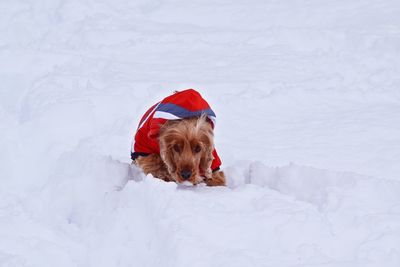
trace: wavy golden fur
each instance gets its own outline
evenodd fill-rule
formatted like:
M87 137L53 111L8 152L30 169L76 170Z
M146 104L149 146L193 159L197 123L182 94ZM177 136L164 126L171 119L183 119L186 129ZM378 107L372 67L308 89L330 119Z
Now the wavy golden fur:
M165 123L160 130L159 140L160 154L152 154L148 156L139 156L135 162L146 174L150 173L155 177L168 181L174 181L178 183L189 182L194 185L203 182L210 186L214 186L225 185L225 177L223 171L217 171L212 174L211 166L213 159L212 152L214 148L213 129L205 116L180 120L172 120Z

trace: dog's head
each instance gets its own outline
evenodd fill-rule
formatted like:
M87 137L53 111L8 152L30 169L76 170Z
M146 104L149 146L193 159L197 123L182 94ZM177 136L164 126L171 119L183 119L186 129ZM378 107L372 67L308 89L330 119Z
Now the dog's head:
M192 184L197 184L203 180L202 175L208 178L211 174L211 164L213 159L212 152L214 148L213 137L213 129L205 116L200 117L180 120L167 121L160 130L159 141L161 157L167 167L172 179L178 183L189 182Z

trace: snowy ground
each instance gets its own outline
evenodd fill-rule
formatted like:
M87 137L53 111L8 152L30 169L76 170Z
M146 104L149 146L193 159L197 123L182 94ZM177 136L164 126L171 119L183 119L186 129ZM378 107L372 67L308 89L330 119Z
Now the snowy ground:
M59 266L136 266L140 267L285 266L400 266L400 15L400 2L395 0L246 0L189 0L70 0L1 0L0 8L0 267ZM212 106L217 115L216 144L230 182L228 188L183 188L142 175L130 165L129 152L131 139L140 116L150 105L177 89L197 88Z

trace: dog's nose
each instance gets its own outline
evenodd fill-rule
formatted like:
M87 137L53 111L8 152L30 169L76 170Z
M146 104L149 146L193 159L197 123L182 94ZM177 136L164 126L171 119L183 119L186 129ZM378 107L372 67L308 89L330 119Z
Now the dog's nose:
M192 174L193 173L189 170L182 170L181 173L182 178L186 180L190 178Z

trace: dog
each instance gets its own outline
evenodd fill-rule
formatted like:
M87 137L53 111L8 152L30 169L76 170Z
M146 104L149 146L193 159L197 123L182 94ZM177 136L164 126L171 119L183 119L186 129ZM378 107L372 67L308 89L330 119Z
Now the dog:
M215 114L208 104L196 90L192 89L176 92L151 107L143 116L137 129L131 151L132 163L140 167L145 174L151 174L155 177L167 181L173 181L179 184L190 185L196 185L203 182L209 186L222 186L226 185L226 179L224 173L220 169L221 161L214 146L214 138Z

